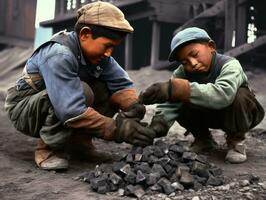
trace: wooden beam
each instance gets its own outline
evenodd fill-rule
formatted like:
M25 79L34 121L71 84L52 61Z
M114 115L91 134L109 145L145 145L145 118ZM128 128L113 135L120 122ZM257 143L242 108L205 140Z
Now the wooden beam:
M155 21L153 21L152 28L152 33L151 52L150 65L154 67L155 67L159 60L159 56L160 42L160 26L159 22Z
M6 1L0 1L0 33L5 33L5 27L6 17L5 10L7 9L6 6Z
M196 16L192 19L189 20L177 29L174 32L174 34L184 29L185 28L190 26L195 23L195 21L201 18L211 17L219 15L219 14L225 10L225 1L227 0L220 0L213 6Z
M232 48L232 43L233 37L235 37L234 33L236 29L236 0L226 0L225 3L225 28L224 45L224 50L226 51Z
M157 3L161 3L162 4L166 3L167 4L188 4L203 3L207 3L212 4L217 2L220 0L185 0L187 1L181 0L166 0L168 1L164 0L156 0ZM151 1L155 1L153 0L147 0L151 2Z
M113 4L117 6L118 7L126 6L129 5L137 3L143 2L146 0L117 0L113 1Z
M258 37L254 42L250 43L246 43L241 45L226 52L225 51L225 55L228 55L234 57L238 56L254 49L262 45L266 44L266 35L265 35Z
M125 45L125 68L126 70L131 69L133 69L133 64L132 60L133 61L132 57L133 55L132 51L133 45L132 47L133 41L133 34L129 34L126 36Z
M236 19L236 46L238 46L247 42L247 5L241 2L240 4L239 2L244 0L238 0L237 12Z
M135 12L134 14L128 15L126 17L127 20L132 21L145 18L147 17L151 17L155 15L155 12L152 10L148 10L150 11Z

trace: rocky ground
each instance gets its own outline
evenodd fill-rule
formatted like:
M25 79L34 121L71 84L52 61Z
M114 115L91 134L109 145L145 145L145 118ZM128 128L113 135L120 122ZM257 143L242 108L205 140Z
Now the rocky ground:
M15 200L19 199L26 200L50 200L57 199L61 200L108 199L132 199L136 198L123 196L120 192L114 192L103 195L94 192L88 184L80 180L80 176L86 172L94 170L96 166L102 163L95 163L83 162L76 160L71 160L69 170L64 172L44 171L40 170L35 166L34 159L34 148L36 144L36 140L23 135L15 130L10 123L3 108L4 90L1 91L0 112L0 195L0 199L7 200ZM168 195L160 193L156 194L152 193L146 194L139 199L145 200L156 199L169 200L190 199L194 200L239 199L261 200L266 198L266 118L263 122L247 134L248 160L246 163L234 165L223 162L226 151L224 144L224 136L222 132L218 130L213 130L212 132L216 140L220 144L220 149L204 154L207 158L208 162L212 163L221 168L225 177L223 185L215 187L209 186L203 188L197 191L192 189L186 190L179 190ZM139 91L143 89L154 82L167 80L171 74L169 71L155 71L149 68L143 68L142 70L136 71L129 71L130 76L134 81ZM266 73L263 69L255 68L247 68L246 70L252 86L259 100L266 109L266 81L265 77ZM113 155L115 161L117 161L131 150L131 146L126 144L117 144L100 140L94 140L96 147ZM190 135L186 136L182 134L186 131L176 123L171 129L167 137L162 140L167 143L174 143L180 140L191 142L194 138ZM154 106L148 106L145 121L149 121L150 117L154 111ZM5 88L2 84L0 88ZM110 162L107 166L112 165Z

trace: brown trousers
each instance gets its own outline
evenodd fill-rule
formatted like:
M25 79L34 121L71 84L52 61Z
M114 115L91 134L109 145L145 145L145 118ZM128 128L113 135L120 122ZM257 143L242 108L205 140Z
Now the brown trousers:
M181 111L180 115L177 120L182 127L186 128L190 132L196 137L200 137L209 132L209 128L217 129L221 129L226 132L229 137L235 138L244 139L245 133L254 127L261 122L264 117L264 109L256 99L254 94L246 87L240 87L237 92L236 96L232 104L224 109L218 110L209 109L204 107L198 106L188 103L184 104Z

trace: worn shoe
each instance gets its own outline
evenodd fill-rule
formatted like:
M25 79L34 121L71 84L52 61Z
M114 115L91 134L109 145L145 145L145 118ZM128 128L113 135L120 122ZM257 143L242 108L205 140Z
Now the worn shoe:
M236 143L235 142L234 146L229 146L229 149L225 158L225 160L231 163L236 164L245 162L247 160L246 149L246 145L242 142L244 141Z
M213 139L211 135L206 135L205 139L204 137L195 137L195 139L193 143L192 143L190 148L191 150L192 151L197 153L206 151L210 151L216 149L217 149L218 145L214 139Z
M78 134L76 135L71 137L71 138L66 148L68 153L71 155L69 156L76 158L80 160L84 160L92 162L108 162L112 161L112 157L111 154L104 152L96 150L95 146L92 143L92 138L89 136L80 134L79 136Z
M53 150L40 139L37 144L37 146L35 152L35 161L37 165L40 169L49 170L63 170L68 168L68 161L63 157L64 153L61 151L57 151Z

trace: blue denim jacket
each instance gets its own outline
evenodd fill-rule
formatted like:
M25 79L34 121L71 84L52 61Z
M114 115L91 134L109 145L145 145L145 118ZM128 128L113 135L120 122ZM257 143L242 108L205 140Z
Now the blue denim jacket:
M68 33L69 39L77 44L80 52L80 58L75 57L72 51L66 46L56 43L50 43L34 52L30 59L27 61L26 68L28 74L35 73L39 73L43 80L36 81L35 84L38 90L42 90L46 89L50 100L52 104L56 114L60 121L64 122L69 119L77 116L83 113L87 108L85 104L85 97L83 93L83 88L81 80L99 79L106 82L107 86L110 91L110 94L120 90L133 87L133 84L125 70L117 63L113 57L106 58L98 65L93 65L86 62L81 51L78 38L75 32ZM30 87L23 79L19 79L16 83L17 89L20 90L26 89Z

